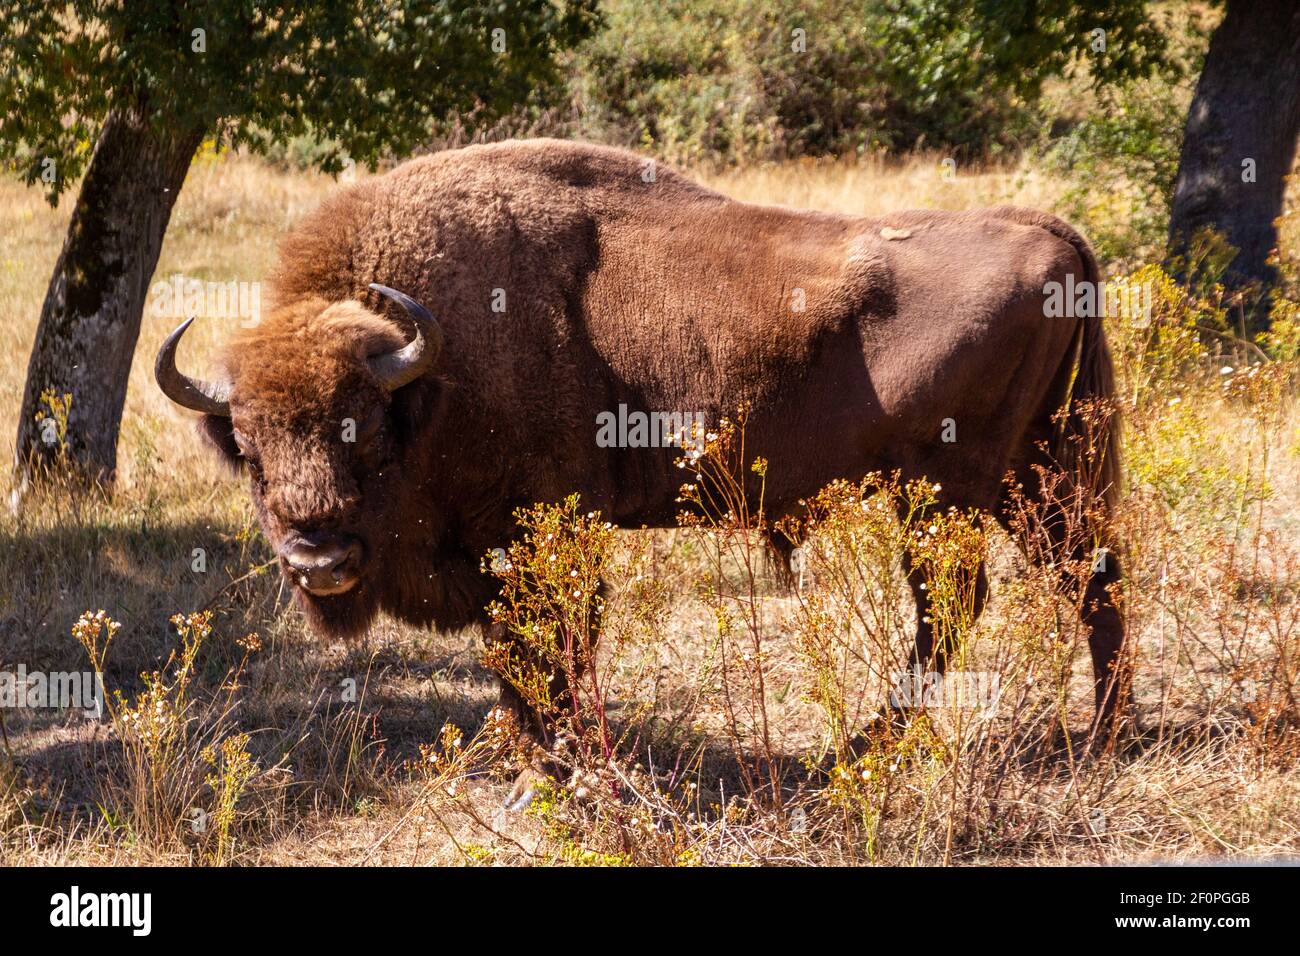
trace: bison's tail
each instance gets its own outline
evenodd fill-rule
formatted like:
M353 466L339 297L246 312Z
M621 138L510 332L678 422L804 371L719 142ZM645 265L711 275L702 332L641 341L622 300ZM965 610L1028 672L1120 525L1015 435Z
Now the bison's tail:
M1076 350L1077 362L1063 421L1054 432L1052 455L1081 486L1101 499L1108 512L1112 512L1119 494L1122 475L1120 443L1121 420L1115 402L1115 372L1101 314L1079 318ZM1102 313L1100 271L1094 254L1087 242L1072 229L1061 222L1062 231L1056 233L1075 247L1084 265L1084 277L1096 291L1097 312Z

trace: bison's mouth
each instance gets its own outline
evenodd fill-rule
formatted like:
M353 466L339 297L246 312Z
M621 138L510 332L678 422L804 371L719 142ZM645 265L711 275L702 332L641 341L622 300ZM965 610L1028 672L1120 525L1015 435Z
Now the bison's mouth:
M313 631L323 636L346 639L357 636L366 630L377 609L373 585L363 575L340 583L335 587L317 585L305 588L290 570L284 575L292 586L295 604L304 612Z
M300 588L312 596L321 597L334 596L346 593L357 586L360 579L355 576L327 584L311 584L305 575L300 575L296 582Z

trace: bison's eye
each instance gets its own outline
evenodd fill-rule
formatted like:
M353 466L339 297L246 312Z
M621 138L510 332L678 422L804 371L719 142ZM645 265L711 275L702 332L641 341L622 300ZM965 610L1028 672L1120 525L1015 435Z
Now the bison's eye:
M249 440L236 431L233 437L247 468L251 476L260 484L263 477L262 467L254 447Z
M265 482L262 465L258 458L243 452L244 462L251 477L256 484L258 488L264 488Z
M383 410L377 409L362 421L358 433L358 444L363 445L374 442L381 433L384 420Z
M377 410L364 419L357 430L355 446L357 454L363 459L371 459L375 457L382 445L384 418L382 410Z

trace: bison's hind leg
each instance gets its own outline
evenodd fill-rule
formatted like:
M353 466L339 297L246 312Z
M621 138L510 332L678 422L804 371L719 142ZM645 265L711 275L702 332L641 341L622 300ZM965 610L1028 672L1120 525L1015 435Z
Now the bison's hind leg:
M1100 736L1108 735L1122 716L1128 693L1128 676L1122 657L1125 634L1123 619L1114 597L1123 580L1118 556L1108 550L1094 555L1092 573L1084 593L1081 617L1085 626L1089 628L1089 645L1093 665L1096 726Z
M1066 592L1079 594L1079 619L1087 632L1094 679L1094 720L1091 736L1102 742L1110 740L1126 713L1129 677L1124 661L1125 627L1116 596L1123 584L1122 563L1103 527L1100 513L1105 504L1099 499L1089 508L1047 486L1064 479L1051 477L1053 473L1042 466L1019 473L1017 483L1022 490L1017 502L1007 501L1000 519L1032 563L1063 575L1071 568L1084 569L1085 581L1060 579Z
M903 568L915 602L917 619L914 645L910 657L908 674L898 675L896 682L900 688L909 689L913 698L917 687L926 688L927 675L933 673L942 678L947 674L949 661L958 648L952 647L953 625L973 627L987 604L989 585L984 561L972 569L958 572L954 590L958 595L969 595L969 607L946 609L945 613L960 615L963 620L949 622L948 626L941 628L936 626L939 613L933 605L931 587L906 551L902 558ZM909 699L897 689L891 696L891 709L897 712L907 712L923 706L925 702Z

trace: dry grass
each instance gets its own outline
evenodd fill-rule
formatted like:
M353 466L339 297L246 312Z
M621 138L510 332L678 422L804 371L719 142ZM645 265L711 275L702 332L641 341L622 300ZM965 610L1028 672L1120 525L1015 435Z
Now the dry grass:
M176 748L143 761L119 717L100 724L49 711L4 711L13 763L0 754L0 861L26 863L866 862L1078 862L1294 854L1300 841L1300 797L1288 724L1211 690L1248 673L1279 694L1295 665L1297 462L1300 428L1289 381L1265 397L1222 387L1216 370L1236 357L1180 353L1187 340L1127 341L1131 455L1139 482L1123 519L1142 546L1134 561L1138 595L1129 610L1141 649L1135 688L1146 742L1121 754L1092 758L1063 742L1088 724L1084 657L1046 640L1065 599L1031 576L1005 537L993 540L994 604L968 639L974 666L1012 677L1029 668L1040 678L1013 748L1005 723L960 730L942 722L872 755L897 788L841 787L835 800L802 761L811 753L864 780L856 755L835 752L827 673L806 639L818 608L782 587L751 555L744 535L689 530L624 537L608 558L616 586L607 626L624 636L602 651L603 746L614 743L619 760L595 766L590 748L569 780L524 813L499 813L508 784L492 750L494 687L476 634L433 635L383 620L355 647L315 641L284 601L243 491L201 447L188 421L151 386L148 363L172 321L146 314L128 394L115 498L42 494L0 519L0 669L79 670L86 656L70 632L83 611L101 608L122 625L106 657L107 682L135 704L143 672L158 672ZM157 274L254 281L265 273L279 232L335 187L328 178L276 171L244 158L202 159L179 201ZM937 156L896 162L787 164L709 176L707 183L741 199L873 215L903 207L965 208L1007 202L1052 209L1064 187L1027 167L944 176ZM6 179L0 185L0 342L12 361L0 375L0 434L10 457L27 353L70 203L51 211L34 192ZM173 613L213 612L180 700ZM905 646L912 612L905 594L858 634L895 654ZM208 320L186 339L185 365L198 367L230 328ZM195 807L214 813L226 795L225 838L186 826ZM874 708L882 674L862 673L846 713ZM1147 354L1178 357L1134 398ZM616 802L593 799L583 777L620 795ZM723 640L717 622L729 613L740 620ZM142 785L140 772L162 774L157 793ZM205 550L207 570L192 571L193 548ZM882 574L869 581L883 594L898 584ZM260 649L237 643L252 631Z
M916 154L904 158L874 157L855 161L811 160L746 168L701 176L702 182L737 199L748 202L781 204L792 207L873 216L908 208L962 210L1007 203L1052 210L1064 185L1027 164L1010 167L945 167L946 158L936 154Z

